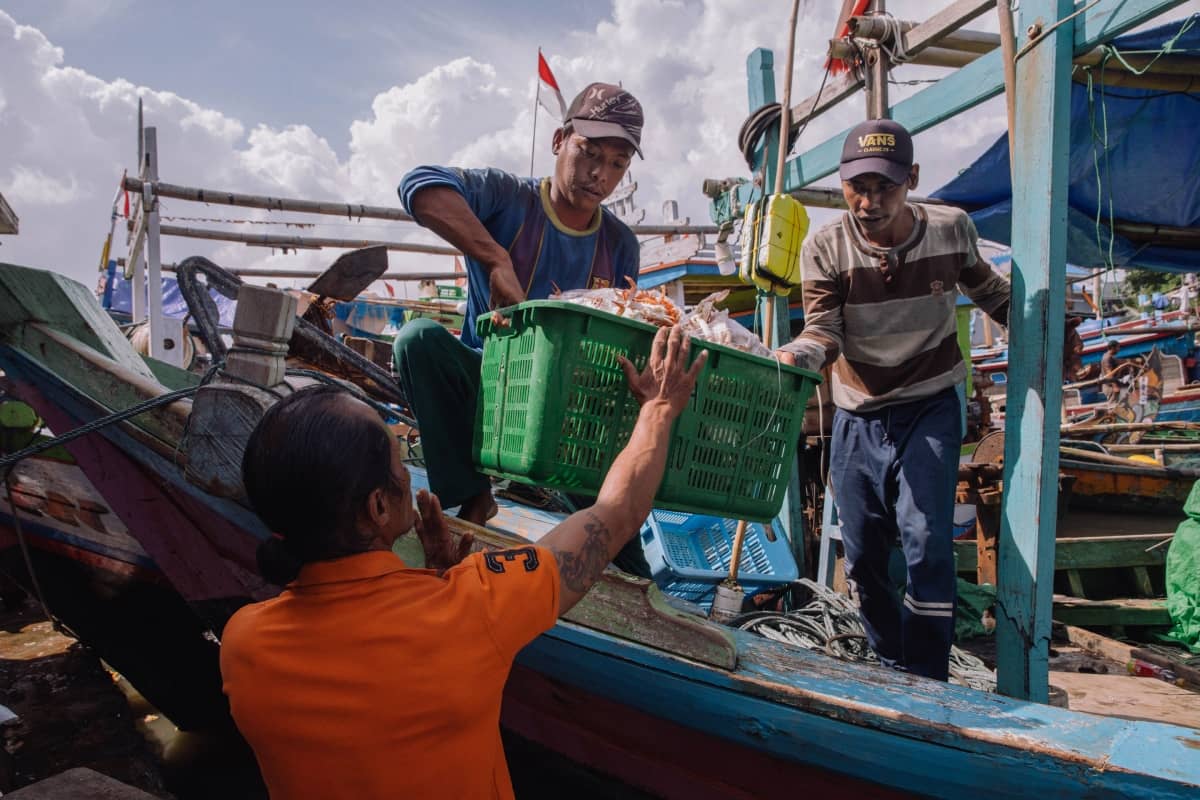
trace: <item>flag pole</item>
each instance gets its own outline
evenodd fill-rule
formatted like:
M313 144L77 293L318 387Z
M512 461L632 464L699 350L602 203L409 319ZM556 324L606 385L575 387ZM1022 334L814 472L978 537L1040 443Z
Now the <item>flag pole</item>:
M530 177L534 178L534 162L536 139L536 126L540 96L541 78L540 73L536 82L537 86L535 94L533 121L533 128L531 138L530 173ZM539 46L538 51L539 62L538 65L540 68L541 55L541 51Z

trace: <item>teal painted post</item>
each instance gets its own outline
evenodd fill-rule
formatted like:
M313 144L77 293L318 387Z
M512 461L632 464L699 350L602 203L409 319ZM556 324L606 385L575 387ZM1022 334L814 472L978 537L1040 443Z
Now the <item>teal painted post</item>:
M1069 21L1047 35L1017 62L1015 154L1010 321L1003 506L999 550L996 636L999 692L1011 696L1041 702L1048 700L1048 650L1050 641L1057 505L1064 313L1070 92L1073 28ZM1025 0L1021 7L1022 46L1032 25L1046 28L1073 12L1072 0Z
M803 496L801 490L799 455L791 475L781 517L800 575L806 576L804 538ZM752 51L747 61L749 111L752 113L764 105L777 102L772 50L760 48ZM779 136L778 125L771 127L764 137L765 145L756 152L756 166L761 168L762 183L757 192L759 197L767 195L773 186ZM790 340L790 318L787 297L778 297L773 305L775 312L773 320L763 320L763 326L774 325L773 340L776 344Z
M764 48L758 48L751 52L747 61L748 93L749 113L753 112L765 105L777 102L772 51ZM762 140L764 146L760 146L756 149L755 172L761 170L762 182L757 188L761 195L767 193L773 185L778 142L778 125L769 128Z

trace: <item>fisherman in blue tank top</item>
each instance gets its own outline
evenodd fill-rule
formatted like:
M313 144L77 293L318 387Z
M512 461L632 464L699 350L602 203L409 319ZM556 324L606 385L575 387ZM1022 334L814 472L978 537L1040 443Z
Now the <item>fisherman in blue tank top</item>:
M429 319L405 323L393 344L396 372L418 422L431 490L447 508L460 506L458 517L481 525L497 511L488 478L476 471L471 458L472 431L480 384L481 344L474 327L478 316L531 299L546 299L556 290L625 286L639 274L639 244L632 231L601 205L626 174L634 153L641 155L642 108L632 94L617 86L593 82L574 99L552 141L556 162L553 176L539 180L518 177L495 169L463 169L429 166L418 167L404 177L398 191L403 205L418 222L464 252L469 278L467 311L460 341Z

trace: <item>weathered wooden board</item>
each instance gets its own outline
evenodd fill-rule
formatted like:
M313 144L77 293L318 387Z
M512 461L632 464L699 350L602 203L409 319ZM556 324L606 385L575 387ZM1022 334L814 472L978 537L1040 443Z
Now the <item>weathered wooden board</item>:
M737 648L728 629L671 607L655 584L609 569L597 582L581 601L564 616L567 621L696 661L726 669L733 669L737 662ZM528 540L500 531L473 525L450 516L447 520L452 533L459 536L467 532L473 533L479 546L499 549L528 545ZM424 564L423 551L415 536L410 535L399 540L393 549L407 564L420 567Z
M1171 534L1149 534L1124 537L1083 537L1067 539L1060 538L1056 540L1055 570L1076 570L1112 567L1164 567L1167 547L1163 546L1155 547L1169 538ZM958 573L975 573L977 564L977 547L974 540L956 540L955 545Z
M1171 621L1164 600L1156 599L1142 599L1088 600L1060 595L1054 595L1053 619L1066 624L1086 627L1121 626L1171 626Z
M1052 672L1051 683L1067 691L1070 709L1133 720L1147 720L1200 729L1200 694L1152 677L1137 677L1121 674L1094 674L1063 672Z
M19 344L21 333L27 323L38 322L79 341L133 373L147 379L154 380L152 371L133 350L116 324L102 309L92 292L81 284L57 273L7 264L0 264L0 338Z

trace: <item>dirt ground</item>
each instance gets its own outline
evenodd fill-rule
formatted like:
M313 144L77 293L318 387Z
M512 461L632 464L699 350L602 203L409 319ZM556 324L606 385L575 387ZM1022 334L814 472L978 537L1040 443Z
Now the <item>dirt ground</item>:
M7 792L72 767L88 767L163 798L173 797L166 787L159 761L137 729L135 715L114 677L95 656L75 640L55 632L34 603L18 611L0 612L0 702L18 716L3 726L5 768L0 776L0 791Z

